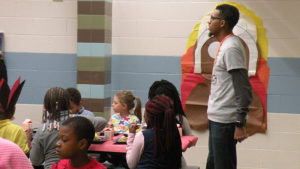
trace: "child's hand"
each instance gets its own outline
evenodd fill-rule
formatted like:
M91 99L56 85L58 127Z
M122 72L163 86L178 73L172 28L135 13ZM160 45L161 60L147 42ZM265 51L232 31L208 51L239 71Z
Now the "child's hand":
M25 131L27 138L27 139L30 143L32 141L32 137L33 131L32 129L29 129Z
M131 124L129 128L129 133L136 133L136 128L137 130L138 126L136 123L131 123Z

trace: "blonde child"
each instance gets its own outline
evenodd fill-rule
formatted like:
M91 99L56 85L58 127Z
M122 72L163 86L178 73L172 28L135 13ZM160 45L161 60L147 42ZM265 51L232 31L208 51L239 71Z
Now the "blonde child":
M15 111L15 106L25 82L20 83L20 78L16 81L11 90L10 89L6 81L2 78L0 81L0 137L11 141L17 144L23 151L28 157L29 153L29 139L26 135L21 126L16 125L11 122L12 117L13 118Z
M123 133L125 132L128 133L128 129L131 123L140 123L141 117L141 101L139 97L135 97L130 91L124 90L115 94L113 101L112 107L115 114L114 113L108 122L114 126L114 130ZM135 107L134 113L129 112ZM136 99L137 103L136 108L135 106L134 99L135 101Z
M59 132L59 139L56 144L56 152L61 160L57 163L53 164L52 169L72 169L76 168L85 169L105 169L107 168L93 158L88 156L87 152L90 145L93 139L95 134L95 130L93 124L87 119L83 117L78 116L76 117L70 118L63 122L61 128Z
M44 168L50 169L53 164L60 160L59 159L56 153L56 143L58 140L58 135L60 128L62 122L66 120L70 117L69 106L69 96L68 92L64 89L60 87L55 87L48 90L45 95L44 100L44 107L43 118L44 124L40 127L33 140L32 144L32 148L30 152L30 158L32 165L36 167L44 164ZM100 131L104 128L106 124L106 120L101 117L97 117L93 118L85 117L92 121L92 122L95 127L96 131Z

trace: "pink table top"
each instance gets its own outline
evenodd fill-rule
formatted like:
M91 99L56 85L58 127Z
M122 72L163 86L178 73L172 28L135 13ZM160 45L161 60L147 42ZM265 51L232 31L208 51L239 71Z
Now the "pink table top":
M98 152L113 152L122 153L126 153L126 144L115 144L114 141L105 141L104 143L100 144L91 144L89 148L89 151ZM183 136L181 137L182 145L182 151L184 152L190 147L195 146L198 140L198 137L194 136ZM114 139L121 137L119 136L115 136Z

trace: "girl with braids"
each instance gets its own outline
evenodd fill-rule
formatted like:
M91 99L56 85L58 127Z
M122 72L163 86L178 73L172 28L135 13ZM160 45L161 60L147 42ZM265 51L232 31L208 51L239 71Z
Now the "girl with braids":
M179 124L182 128L182 134L183 136L187 136L192 135L192 131L191 131L189 123L187 119L183 110L179 94L175 86L170 82L166 80L162 80L158 81L155 81L151 86L149 90L148 97L150 99L151 99L157 95L159 95L163 94L169 97L173 100L174 104L174 108L175 114L177 120L177 124ZM188 168L185 160L183 156L182 157L182 169L186 169Z
M58 136L59 130L61 123L69 118L69 96L68 92L64 89L60 87L53 87L48 90L45 95L44 99L43 124L39 129L34 138L32 144L32 148L30 152L30 158L32 165L36 168L42 167L42 164L44 164L44 168L50 169L53 163L54 163L60 160L56 153L56 143L58 140ZM89 119L93 124L96 131L101 131L105 127L106 123L105 119L101 117L89 118L91 117L84 117Z
M129 129L129 137L127 143L127 151L126 158L129 168L144 169L177 169L181 168L181 159L182 155L181 142L180 136L176 124L176 120L174 114L173 101L168 97L164 95L158 95L151 100L146 103L144 117L147 124L147 129L143 131L136 134L136 124L132 124Z
M132 93L132 92L125 90L124 90L115 94L112 106L115 113L110 119L108 122L114 126L114 130L117 131L124 133L124 132L128 132L128 129L131 123L140 123L141 117L141 101L139 97L135 97ZM130 112L135 106L134 113ZM137 103L136 108L135 105L134 101L135 99Z
M59 127L59 123L67 119L69 114L69 97L67 92L63 88L55 87L48 90L45 95L44 100L44 105L43 120L44 124L40 127L33 140L32 144L32 148L30 154L30 159L34 167L40 166L44 163L44 168L51 168L52 164L60 160L59 159L55 152L56 152L55 147L56 149L56 143L58 139Z
M165 95L169 97L173 100L174 104L174 109L177 122L182 128L182 134L183 136L187 136L192 135L192 131L191 131L189 123L185 115L185 113L183 110L179 94L175 86L170 82L166 80L161 80L159 81L155 81L151 86L149 90L148 97L150 100L154 98L157 95L161 95L161 94Z

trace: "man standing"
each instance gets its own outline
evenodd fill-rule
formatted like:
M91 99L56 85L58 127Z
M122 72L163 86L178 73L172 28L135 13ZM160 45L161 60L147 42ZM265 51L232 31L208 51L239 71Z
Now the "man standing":
M233 28L237 23L239 19L239 10L233 6L227 4L223 4L216 7L210 18L209 25L210 36L214 36L220 43L215 59L212 73L211 88L208 104L208 108L207 112L209 121L209 152L207 162L206 169L236 169L237 164L236 155L236 145L237 141L242 142L247 136L245 127L246 123L246 117L248 112L248 108L252 100L252 91L248 76L246 54L245 49L239 38L232 33Z

